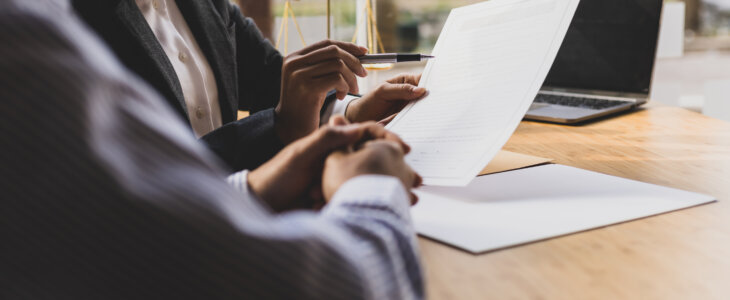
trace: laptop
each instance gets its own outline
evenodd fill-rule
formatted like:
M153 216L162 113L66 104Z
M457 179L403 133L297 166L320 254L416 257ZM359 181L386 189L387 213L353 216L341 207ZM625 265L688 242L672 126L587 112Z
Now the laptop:
M524 119L567 124L579 123L633 109L648 102L656 52L662 6L663 0L584 0L579 3L576 13L554 63L541 90Z

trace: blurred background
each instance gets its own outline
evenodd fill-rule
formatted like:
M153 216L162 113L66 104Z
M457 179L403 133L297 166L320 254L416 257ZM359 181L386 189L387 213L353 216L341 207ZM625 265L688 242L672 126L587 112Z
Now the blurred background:
M730 0L665 0L660 37L652 89L652 101L667 105L678 106L730 121ZM418 52L427 54L431 52L451 8L482 1L474 0L370 0L370 11L366 0L329 0L330 17L329 24L331 38L344 41L355 41L359 44L369 46L379 52ZM327 37L327 23L328 0L293 0L289 2L282 0L233 0L241 6L247 16L253 17L263 32L283 52L290 53L312 43ZM420 72L423 67L420 63L399 64L387 70L371 71L369 77L361 82L361 91L367 91L381 82L397 74L409 72ZM368 35L368 19L373 31ZM587 1L610 1L606 0L582 0Z

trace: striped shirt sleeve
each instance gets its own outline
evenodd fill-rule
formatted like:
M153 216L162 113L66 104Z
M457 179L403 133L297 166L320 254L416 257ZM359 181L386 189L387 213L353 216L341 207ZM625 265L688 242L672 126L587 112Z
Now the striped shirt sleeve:
M218 161L193 136L152 89L124 69L110 52L69 11L65 0L0 0L0 139L0 172L3 208L0 212L0 294L6 299L234 299L403 299L424 298L423 285L415 239L408 212L408 194L395 178L365 175L346 182L323 212L301 211L274 215L241 189L231 185Z

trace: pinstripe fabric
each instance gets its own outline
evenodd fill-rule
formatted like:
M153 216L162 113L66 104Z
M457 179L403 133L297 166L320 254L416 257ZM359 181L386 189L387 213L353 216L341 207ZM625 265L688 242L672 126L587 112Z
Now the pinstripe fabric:
M5 299L232 299L400 299L423 298L423 286L413 229L410 222L407 194L397 179L380 176L361 176L346 183L322 212L298 212L275 216L248 192L245 171L226 178L218 163L153 92L122 68L102 45L83 28L61 0L0 0L0 193L0 298Z

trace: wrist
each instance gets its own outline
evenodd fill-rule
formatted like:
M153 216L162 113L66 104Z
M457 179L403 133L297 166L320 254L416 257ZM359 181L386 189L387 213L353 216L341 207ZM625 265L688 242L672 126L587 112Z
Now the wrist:
M287 145L308 134L307 131L308 125L298 123L295 115L279 106L274 110L275 114L275 121L274 128L277 136L284 145Z
M274 110L275 115L274 118L274 127L276 135L279 139L284 145L288 145L291 141L290 132L288 129L290 127L287 123L289 118L285 117L283 112L281 106L277 106Z
M342 100L347 102L342 104L344 107L344 112L342 113L348 121L352 123L356 123L359 122L358 116L359 112L359 102L362 98L357 98L353 97L353 98Z
M263 191L261 185L260 186L261 178L259 172L255 170L249 171L246 175L246 180L245 180L249 193L257 199L264 203L267 203L262 195Z
M285 210L285 204L278 201L274 190L270 189L273 184L270 172L267 172L265 167L260 167L255 170L248 172L246 181L248 185L249 193L257 199L263 204L269 207L273 212L281 212Z

